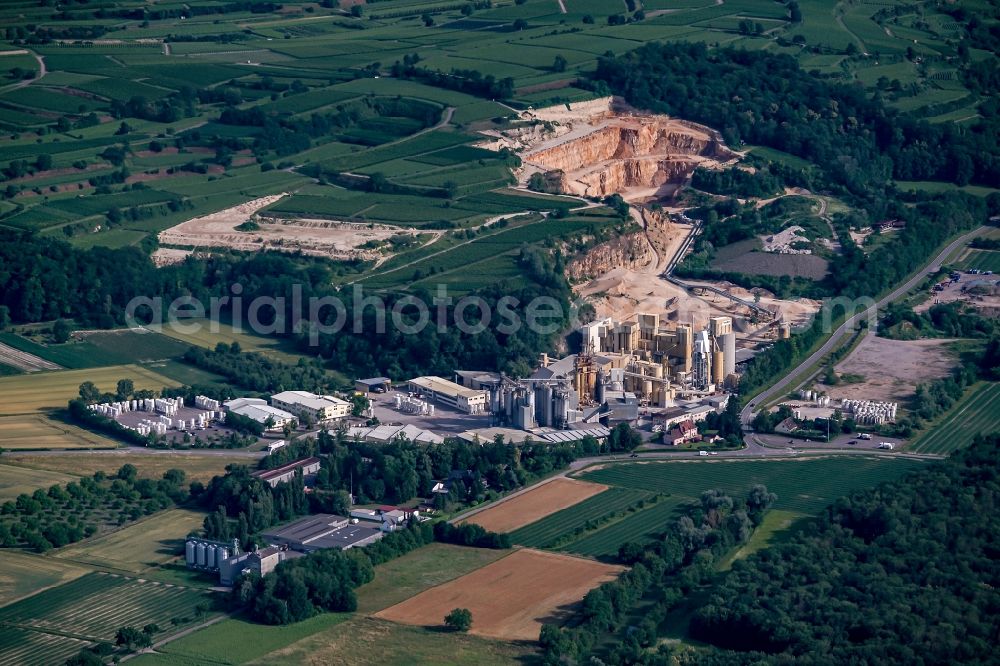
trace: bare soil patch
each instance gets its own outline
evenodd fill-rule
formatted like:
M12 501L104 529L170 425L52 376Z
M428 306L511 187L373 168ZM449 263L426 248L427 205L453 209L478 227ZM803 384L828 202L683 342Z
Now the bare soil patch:
M249 252L265 250L293 252L338 259L375 259L381 256L376 250L360 249L361 245L374 240L385 240L406 231L385 225L361 224L334 220L258 218L255 213L287 195L281 194L263 197L211 214L189 220L160 233L159 238L161 245L183 249L220 247ZM158 264L176 261L179 253L157 250L153 257ZM248 231L242 231L235 229L253 219L258 228Z
M758 251L759 241L754 238L727 246L718 252L711 268L722 271L750 275L758 275L803 277L814 280L821 280L828 271L829 262L821 257L815 255L793 254L786 254Z
M862 383L824 387L828 395L834 398L866 399L880 401L892 401L904 403L913 397L916 385L947 376L956 362L954 354L947 346L952 340L924 340L906 341L892 340L873 335L866 337L850 355L835 367L839 374L856 374L866 378Z
M534 522L551 514L576 504L607 489L605 485L585 482L564 478L556 478L527 492L500 503L459 522L472 523L494 532L509 532Z
M429 590L378 613L377 617L405 624L423 626L441 626L446 615L454 608L468 608L474 618L470 634L509 640L537 640L543 622L562 622L589 590L616 577L624 568L594 561L523 548L498 561L464 576Z

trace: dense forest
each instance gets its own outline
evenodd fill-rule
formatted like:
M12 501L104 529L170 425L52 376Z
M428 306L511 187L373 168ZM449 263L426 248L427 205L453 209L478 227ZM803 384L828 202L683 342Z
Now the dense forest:
M1000 521L996 508L1000 498L1000 435L979 436L972 447L895 482L840 499L806 529L796 533L790 542L770 548L736 563L692 620L691 631L698 639L735 652L714 652L704 663L878 663L882 664L985 663L995 662L995 645L1000 626L1000 578L996 542Z
M971 182L993 187L1000 185L1000 123L983 121L971 129L946 123L937 124L890 110L877 95L871 98L862 86L834 82L805 72L793 56L729 48L710 50L704 43L653 43L616 58L601 58L596 73L596 89L621 93L635 106L699 122L718 129L728 144L738 147L746 143L768 146L805 159L824 168L828 185L860 196L884 192L890 180L934 180L966 184Z
M260 296L277 299L286 308L277 314L269 307L259 309L260 323L275 334L291 337L304 353L318 356L345 374L363 376L382 374L397 378L426 374L449 374L456 367L499 369L524 374L533 367L540 352L552 349L555 334L535 331L525 325L512 332L502 332L503 317L499 316L480 334L466 333L451 324L443 334L433 325L416 335L406 335L394 326L378 326L379 318L386 318L352 291L337 292L331 285L334 269L325 262L275 254L244 256L220 255L157 269L139 248L77 250L56 239L11 232L0 232L0 322L29 323L67 317L84 327L107 328L126 323L126 309L132 298L162 299L157 314L164 318L173 298L191 296L208 308L213 298L231 297L220 309L223 315L246 323L253 298ZM492 313L501 297L513 298L509 309L524 321L524 309L535 297L547 296L562 304L563 322L569 313L569 289L564 277L562 261L531 249L522 253L521 263L528 281L514 288L502 281L476 294ZM345 306L346 328L336 334L312 331L292 309L295 304L326 296L339 297ZM197 352L192 361L231 377L236 383L273 384L281 379L259 367L248 370L249 361ZM145 324L155 318L151 307L142 306L136 309L137 318ZM319 315L323 326L335 322L338 312L326 307ZM477 308L466 308L464 316L470 326L476 324ZM384 295L385 310L390 312L400 295ZM411 325L417 316L410 308L403 308L403 320ZM428 304L434 303L432 294L419 290L415 295ZM445 307L446 320L454 323L454 303ZM232 286L242 286L241 298L233 298Z

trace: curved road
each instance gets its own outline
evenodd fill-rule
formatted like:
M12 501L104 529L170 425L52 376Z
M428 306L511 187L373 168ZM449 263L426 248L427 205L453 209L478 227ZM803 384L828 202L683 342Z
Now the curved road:
M748 402L741 412L741 420L745 427L752 422L756 407L767 403L774 397L781 394L801 372L813 365L837 347L845 333L851 331L858 322L869 317L876 317L878 309L895 300L913 288L938 267L948 255L983 231L986 227L980 227L956 239L949 244L924 267L911 276L907 281L885 296L874 305L850 317L834 331L826 342L815 352L796 367L791 370L780 380ZM874 330L870 330L868 334L874 334Z

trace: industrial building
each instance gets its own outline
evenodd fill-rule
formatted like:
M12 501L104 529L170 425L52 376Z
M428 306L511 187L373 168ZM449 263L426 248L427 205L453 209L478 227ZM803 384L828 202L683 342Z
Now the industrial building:
M373 378L361 379L355 380L355 391L362 394L367 395L371 393L387 393L391 388L391 380L386 377L375 377Z
M185 542L185 560L188 568L209 572L218 573L221 585L232 586L244 573L253 572L260 576L268 575L281 561L300 555L275 546L249 552L242 552L236 539L230 543L226 543L191 537Z
M300 519L281 527L273 528L263 533L262 537L270 543L303 553L308 553L318 550L333 548L343 550L367 545L381 539L390 528L382 525L362 524L357 518L351 519L332 514L314 514Z
M421 376L409 380L408 385L410 391L429 397L433 401L442 403L463 412L470 414L484 414L487 410L487 391L470 389L449 380L434 376Z
M352 439L375 443L387 443L403 439L422 444L440 444L444 442L443 437L431 431L419 428L413 425L380 425L373 427L352 427L347 430L347 436Z
M264 399L250 398L239 398L223 403L223 408L228 411L250 419L265 426L267 430L281 430L288 424L292 423L296 418L293 414L269 405Z
M323 422L346 417L351 413L352 403L332 396L322 396L306 391L285 391L271 396L271 404L275 407L292 413L301 418L307 418L315 422Z
M619 372L616 377L604 377L612 382L621 381L623 390L637 393L644 402L656 406L669 406L677 395L706 394L737 383L737 357L736 340L731 317L725 316L712 317L706 329L696 332L690 324L680 323L668 330L657 314L639 313L634 321L616 322L610 318L582 326L580 330L584 352L596 359L622 359L611 366Z
M310 485L321 466L321 460L316 457L310 457L293 462L274 469L253 472L251 476L260 479L272 487L276 487L280 483L286 483L292 481L297 473L301 473L306 484Z

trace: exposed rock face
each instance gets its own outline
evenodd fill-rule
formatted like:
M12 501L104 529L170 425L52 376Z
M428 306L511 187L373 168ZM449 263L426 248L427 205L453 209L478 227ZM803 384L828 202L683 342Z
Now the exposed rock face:
M574 282L590 279L616 268L630 269L647 265L654 260L655 256L643 232L632 232L595 246L583 255L572 260L567 264L566 273L570 280Z
M603 99L599 108L575 109L571 114L562 109L560 118L548 121L549 134L533 134L527 127L515 131L524 164L521 177L524 181L534 172L563 171L563 193L587 196L606 196L614 193L643 196L665 192L674 185L682 184L699 165L712 166L735 159L737 155L725 147L718 133L706 127L661 115L643 115ZM546 110L539 110L539 118L543 117Z

